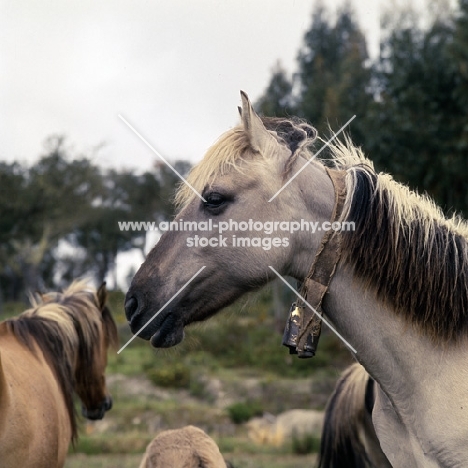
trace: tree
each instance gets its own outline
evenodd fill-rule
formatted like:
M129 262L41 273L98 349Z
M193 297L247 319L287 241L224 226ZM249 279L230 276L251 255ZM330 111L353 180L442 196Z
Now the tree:
M296 114L292 93L293 89L293 84L288 78L285 70L279 61L278 61L272 72L272 76L269 84L263 95L260 97L255 106L258 112L266 116L285 117Z
M14 261L16 252L13 240L22 238L28 226L27 219L28 209L27 205L23 203L24 197L27 187L27 180L24 168L20 164L16 163L9 164L1 162L0 165L0 287L0 304L2 297L11 298L15 298L19 296L22 287L21 272L17 262Z
M460 0L459 11L455 20L455 27L453 43L451 50L457 71L457 81L454 93L455 98L460 101L460 106L463 111L459 116L464 124L462 130L459 143L460 150L467 152L468 150L468 60L468 0Z
M44 282L52 282L54 258L59 239L71 231L86 218L89 208L99 189L100 180L97 168L86 158L71 159L63 136L56 136L48 139L46 143L46 152L37 163L29 168L22 167L18 164L9 165L3 164L1 168L2 190L0 194L1 217L4 229L0 238L0 249L3 261L0 272L1 288L11 299L18 299L23 291L43 290Z
M62 259L66 265L63 274L66 279L70 281L77 272L81 275L92 272L98 282L103 282L108 274L113 274L115 283L115 262L118 254L135 247L144 249L144 243L145 233L138 231L120 231L119 222L150 220L155 213L159 211L159 205L161 186L155 174L148 172L138 175L126 170L122 171L110 170L102 175L102 183L99 196L94 202L88 213L86 221L78 226L68 237L68 242L85 254Z
M336 22L332 24L324 7L320 5L314 10L311 27L305 35L304 43L299 52L299 73L301 84L297 107L299 114L317 127L322 138L328 134L328 124L335 129L340 127L354 115L358 116L352 127L354 140L360 145L364 140L363 119L372 100L372 96L369 90L371 79L370 69L367 65L368 58L366 40L355 19L355 15L350 5L346 4L338 13Z
M143 231L124 231L119 229L119 222L132 221L150 221L158 222L169 219L173 214L172 198L179 178L163 163L156 163L153 171L147 171L142 174L136 174L130 171L123 171L111 170L102 175L102 185L100 194L89 211L86 221L78 226L68 238L69 242L79 249L84 254L80 257L68 258L63 259L65 266L63 273L65 278L70 279L78 273L92 272L99 283L109 274L113 275L115 285L115 263L118 254L133 248L140 249L145 256L147 232ZM183 161L177 161L174 165L177 171L185 175L191 165Z
M446 21L436 21L425 31L407 18L402 18L391 27L388 36L383 40L381 57L375 67L375 76L378 83L378 98L370 109L366 123L367 134L364 147L378 166L393 174L398 180L408 183L413 188L430 193L445 209L461 211L468 207L467 172L468 168L466 151L461 150L460 141L466 120L466 108L456 94L457 85L460 81L460 74L451 52L454 34L453 25Z

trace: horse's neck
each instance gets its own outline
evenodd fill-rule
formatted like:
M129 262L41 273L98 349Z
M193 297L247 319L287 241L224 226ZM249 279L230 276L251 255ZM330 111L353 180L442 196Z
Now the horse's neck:
M324 304L325 313L339 331L357 351L356 357L380 385L394 409L398 420L421 445L425 454L438 452L448 452L448 446L455 458L460 448L449 445L460 437L468 437L468 353L465 346L448 346L444 348L434 344L425 336L394 313L389 306L382 304L377 298L375 293L367 288L356 279L348 267L340 267L331 283L329 292ZM456 458L452 462L446 466L458 466ZM436 443L441 443L441 447L437 447ZM468 450L468 446L461 450Z

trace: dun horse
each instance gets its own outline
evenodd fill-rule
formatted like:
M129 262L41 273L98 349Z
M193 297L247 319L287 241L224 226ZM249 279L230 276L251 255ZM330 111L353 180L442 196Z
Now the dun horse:
M167 430L157 435L147 447L146 451L139 468L229 468L231 465L225 461L213 439L208 436L204 431L194 426L186 426L179 429Z
M2 468L50 468L63 466L70 442L77 438L77 423L73 399L75 393L81 401L83 415L89 419L102 419L105 413L112 405L112 400L106 388L104 374L107 361L107 350L110 345L117 346L117 328L106 305L106 292L104 284L97 292L88 288L84 282L75 282L62 293L48 293L33 302L32 307L17 317L0 323L0 464Z
M354 231L336 230L331 239L335 245L329 284L319 286L319 302L327 319L356 352L356 358L376 382L372 422L382 449L392 466L400 468L465 467L468 459L468 262L468 225L460 219L447 219L429 199L414 193L385 174L377 174L362 153L348 141L331 145L332 161L311 160L309 148L317 134L311 127L296 120L260 119L253 110L247 96L243 93L240 125L223 134L188 177L188 183L203 196L203 201L185 185L176 196L180 208L175 221L225 223L232 228L224 242L216 230L193 233L180 230L165 233L135 275L126 299L126 314L134 334L148 323L139 335L156 347L172 347L183 339L185 326L210 317L248 291L259 288L279 275L292 277L306 285L307 298L316 294L310 270L332 225L354 222ZM300 223L304 220L317 222L315 233L303 228L293 234L278 231L272 234L280 240L268 239L265 231L239 229L253 222L284 221ZM233 241L234 237L250 238L250 248ZM206 241L195 245L194 233L206 237Z

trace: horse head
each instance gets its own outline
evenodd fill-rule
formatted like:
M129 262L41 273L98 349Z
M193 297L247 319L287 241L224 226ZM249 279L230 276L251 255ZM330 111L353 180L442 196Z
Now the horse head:
M227 132L210 148L200 164L194 167L188 177L188 184L180 189L176 197L178 212L173 224L178 229L165 232L136 274L126 297L125 310L131 329L156 347L168 347L178 344L183 338L185 325L208 318L247 292L260 288L275 277L270 265L282 274L300 278L306 274L320 241L319 236L311 236L309 232L292 232L286 229L281 230L282 222L298 222L304 218L319 221L329 219L333 204L333 187L322 164L306 159L311 157L306 148L316 139L316 130L303 122L280 119L261 119L255 112L246 94L242 92L241 124ZM291 175L293 169L300 172L293 182ZM305 195L312 190L316 194L313 200ZM307 171L299 169L308 164Z
M117 346L118 339L116 326L107 304L107 292L105 282L92 297L93 313L98 320L83 321L77 316L75 323L79 341L75 370L75 390L81 401L82 409L82 415L88 419L93 420L103 419L106 411L112 409L112 398L106 386L105 370L107 365L107 354L108 348Z

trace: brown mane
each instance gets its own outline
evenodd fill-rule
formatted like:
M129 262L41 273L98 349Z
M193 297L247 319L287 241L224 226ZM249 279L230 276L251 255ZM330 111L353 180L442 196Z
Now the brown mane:
M65 400L72 428L72 442L77 439L77 420L74 406L73 397L77 385L86 385L86 371L80 373L81 382L77 382L75 378L75 365L82 369L93 368L95 351L101 340L101 334L105 332L106 342L113 347L117 345L117 329L114 321L107 307L100 310L96 292L88 288L85 283L76 281L62 293L52 293L44 295L40 301L32 301L32 308L27 310L17 317L5 321L5 327L35 354L38 346L54 370Z

